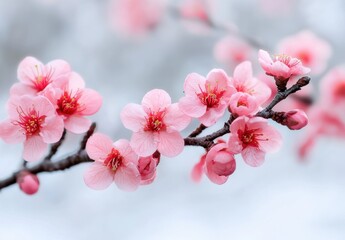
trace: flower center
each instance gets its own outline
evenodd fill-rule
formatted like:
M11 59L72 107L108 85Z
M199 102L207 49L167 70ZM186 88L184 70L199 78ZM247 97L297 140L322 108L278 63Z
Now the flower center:
M53 72L51 68L46 74L43 74L42 70L39 70L38 65L35 65L36 73L34 73L35 75L34 88L39 92L43 90L47 87L47 85L51 83L51 78L53 74Z
M302 53L301 51L298 55L298 59L300 59L301 60L303 64L308 65L309 65L311 61L311 57L309 53L307 52L302 51Z
M218 85L214 86L213 88L208 84L207 86L206 84L206 89L205 91L200 88L200 85L199 87L201 92L197 94L198 97L203 104L207 106L207 108L217 107L219 103L220 99L221 99L225 92L225 90L219 89L218 90Z
M115 172L121 166L123 159L123 158L119 152L119 151L114 148L113 148L104 161L103 165L107 167L111 170Z
M260 129L251 129L249 130L246 125L245 130L239 129L238 132L237 131L240 140L241 140L243 148L245 148L249 146L258 148L259 146L259 141L266 141L269 139L259 139L264 135L261 133L255 133Z
M291 68L299 64L300 62L301 61L295 58L292 58L289 56L285 54L279 54L281 55L276 55L273 59L274 62L278 62L277 61L281 62L290 68Z
M16 124L20 126L24 131L26 136L28 137L33 135L37 135L40 131L43 123L44 123L46 116L44 115L40 116L38 112L34 109L30 109L26 114L21 107L20 109L17 109L19 116L19 121L14 122L14 124Z
M71 115L75 113L79 109L80 105L78 102L78 101L81 96L82 95L78 92L73 95L72 93L67 93L69 92L65 91L64 92L60 98L57 102L57 107L58 105L57 111L59 114L66 115Z
M144 131L147 131L158 132L166 129L166 126L163 120L163 119L165 115L165 109L164 111L152 112L151 110L146 119L146 126L144 127Z

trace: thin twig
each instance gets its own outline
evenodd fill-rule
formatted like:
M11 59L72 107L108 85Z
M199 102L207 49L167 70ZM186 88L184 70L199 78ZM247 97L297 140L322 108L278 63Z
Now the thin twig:
M202 133L202 131L206 129L207 127L205 125L201 124L187 137L193 138L191 137L195 137Z
M61 139L57 142L55 143L51 146L49 154L44 158L44 161L51 161L52 157L56 154L59 148L62 144L65 138L66 134L66 129L64 129Z

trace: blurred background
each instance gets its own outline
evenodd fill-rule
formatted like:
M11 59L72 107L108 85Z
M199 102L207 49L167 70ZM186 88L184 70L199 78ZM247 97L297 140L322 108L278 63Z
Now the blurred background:
M188 73L195 72L205 76L212 68L224 68L231 77L235 65L241 60L251 60L257 76L261 75L257 59L257 49L263 48L275 54L281 40L305 30L310 30L327 45L325 67L318 74L311 73L314 91L307 96L319 102L319 83L328 71L344 62L345 46L345 2L340 0L217 0L202 2L206 12L198 4L190 6L188 1L117 0L0 0L0 107L1 121L7 117L5 106L11 85L18 81L16 74L18 63L26 56L33 56L46 63L54 59L65 59L85 80L88 87L97 90L104 98L102 109L92 118L98 123L98 131L108 134L114 139L130 137L130 133L122 125L119 114L124 105L130 102L139 103L146 92L154 88L161 88L169 92L174 102L183 96L183 82ZM201 148L187 147L181 155L171 159L162 157L156 180L150 185L141 187L134 193L121 192L114 185L103 191L93 191L83 183L83 174L88 164L79 165L63 172L39 174L41 185L38 193L32 196L23 195L16 184L0 192L0 239L54 240L97 239L242 239L345 239L345 173L344 148L345 138L326 134L318 140L302 162L298 154L302 140L311 132L307 129L291 131L284 127L276 125L284 136L284 143L280 152L267 155L266 161L260 168L251 168L238 156L236 171L223 186L214 185L205 176L198 185L190 179L190 171L204 152ZM20 166L22 145L8 145L0 141L0 179L7 177ZM227 36L235 39L229 46L238 46L236 41L243 42L249 54L228 60L217 53L228 54L216 45ZM63 156L77 149L80 136L69 134L58 156ZM133 20L127 19L153 4L159 6ZM182 133L186 136L198 123L194 123ZM208 131L217 130L221 123Z

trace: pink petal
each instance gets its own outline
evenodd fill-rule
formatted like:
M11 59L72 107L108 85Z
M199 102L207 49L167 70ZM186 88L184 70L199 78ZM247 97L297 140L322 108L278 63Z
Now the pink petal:
M273 63L273 61L268 52L261 49L260 48L258 55L259 59L263 59L261 60L263 61L267 64Z
M165 117L164 118L164 123L168 126L169 130L177 131L181 131L187 127L191 120L191 118L182 112L179 108L179 107L177 103L174 103L167 108Z
M21 106L24 104L29 105L26 107L27 109L32 108L33 105L35 109L41 116L43 115L50 116L54 116L56 115L56 111L52 104L46 97L42 96L39 96L32 98L31 102L25 98L23 97L22 103Z
M23 83L28 85L33 86L33 81L35 80L35 76L45 70L45 67L40 61L33 57L25 57L20 63L18 67L17 74L18 79Z
M25 141L26 137L24 133L18 125L14 125L11 120L5 120L5 121L0 123L0 136L6 143L11 144L23 142Z
M153 89L144 95L142 102L142 105L146 111L146 109L156 112L162 110L167 107L171 104L171 99L169 95L166 91L159 89Z
M190 97L186 96L188 97L182 97L179 102L179 107L183 113L187 114L189 116L194 118L198 118L205 114L207 107L206 105L202 104L198 97Z
M233 76L236 81L243 82L249 81L253 78L252 67L251 62L247 61L246 61L244 62L243 62L236 67L234 71L234 75Z
M83 110L79 112L82 115L92 115L96 113L100 108L102 104L102 97L99 93L94 90L90 89L83 89L81 97L80 97L78 102L83 106Z
M131 162L135 164L137 164L138 160L138 156L133 150L130 145L129 141L125 139L120 139L113 143L113 145L120 153L124 158L126 162Z
M69 90L73 90L84 89L85 87L85 83L83 79L78 73L74 72L73 71L70 75L68 85Z
M105 189L110 186L114 179L114 174L112 171L102 164L98 162L94 162L86 171L84 174L84 181L87 186L95 190L101 190Z
M90 128L92 121L86 118L79 116L71 116L67 118L64 123L65 123L65 128L69 131L73 133L78 134L84 133Z
M205 91L205 84L206 80L205 77L202 76L196 73L191 73L186 77L184 85L184 89L186 96L194 96L202 91Z
M64 125L63 120L62 118L57 116L52 116L54 117L46 118L44 124L40 132L40 136L41 136L44 142L49 143L54 143L60 140L64 129Z
M118 188L125 191L135 191L138 187L140 184L140 175L136 165L130 163L125 166L118 168L116 172L114 177L114 181Z
M219 106L216 110L216 108L212 108L208 109L204 115L199 118L198 118L201 123L208 127L213 125L223 116L226 109L226 107L225 105L221 105L223 106Z
M182 152L184 147L184 140L180 134L179 132L170 132L172 133L164 132L160 132L159 135L159 141L158 150L161 154L166 156L168 157L172 157L176 156Z
M203 171L204 173L204 168L206 155L203 155L198 163L195 165L194 166L191 173L191 177L194 182L200 182L202 177Z
M54 81L66 81L71 73L71 68L69 64L66 61L58 59L56 60L54 60L46 64L46 69L48 72L51 71L53 76Z
M158 142L156 141L153 133L149 132L134 132L131 138L130 144L134 151L140 156L145 157L151 155L156 151L158 146Z
M99 161L103 163L105 158L106 158L113 148L113 144L111 139L107 136L103 134L99 133L94 133L88 140L86 146L86 151L89 157L95 161Z
M242 157L246 164L247 164L253 167L257 167L263 164L265 159L265 152L253 147L246 147L241 153Z
M212 69L207 76L207 81L205 82L209 84L212 86L218 86L219 89L227 89L229 86L230 82L229 78L225 72L221 69Z
M229 151L230 151L235 154L239 153L241 152L243 148L242 143L239 139L237 133L237 132L235 133L230 133L230 135L228 143L228 147Z
M43 142L43 139L38 135L34 136L32 136L28 138L27 139L24 143L23 159L27 161L37 161L41 159L45 153L47 149L48 146L47 143Z
M126 128L132 131L136 132L144 128L144 126L146 123L146 114L141 105L130 103L131 104L127 104L121 112L120 116L122 122L125 127Z
M268 125L263 128L262 127L262 132L263 136L260 138L265 138L269 139L267 141L263 140L264 141L259 141L260 148L265 152L269 152L271 153L275 152L279 150L282 144L282 137L280 133L272 126L271 126Z
M32 96L37 94L37 91L32 87L27 85L20 82L18 83L13 84L11 88L10 89L10 96L16 95L17 96L28 95L32 95Z

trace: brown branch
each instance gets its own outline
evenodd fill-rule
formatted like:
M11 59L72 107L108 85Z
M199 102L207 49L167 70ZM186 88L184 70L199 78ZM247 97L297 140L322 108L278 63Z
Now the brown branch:
M201 124L188 136L190 138L195 137L202 133L202 131L206 129L207 127L205 125Z
M93 134L96 127L96 123L92 123L92 124L87 132L84 136L79 149L77 153L55 162L50 161L52 156L54 156L61 145L63 141L65 136L65 131L59 142L52 145L50 152L44 159L43 161L36 165L32 167L23 166L23 168L15 172L9 177L1 181L0 182L0 190L16 183L17 176L21 171L25 170L30 172L33 174L37 174L45 172L50 172L61 171L72 167L79 164L86 162L92 162L93 160L89 158L85 150L86 143L89 137Z

